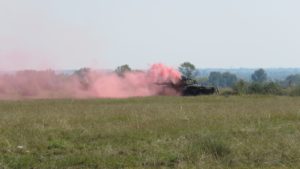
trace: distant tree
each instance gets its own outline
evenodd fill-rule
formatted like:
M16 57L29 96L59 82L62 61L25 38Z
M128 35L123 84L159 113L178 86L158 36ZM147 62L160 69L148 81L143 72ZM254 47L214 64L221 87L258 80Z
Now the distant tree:
M246 94L248 92L248 88L249 84L245 81L243 80L239 80L233 87L233 91L238 94Z
M237 78L236 75L228 72L220 73L222 72L211 72L208 78L209 83L215 86L222 87L231 87L237 82Z
M216 86L221 87L222 81L222 73L220 72L210 72L208 79L208 82L213 85Z
M181 64L179 68L179 70L182 74L183 75L187 77L188 78L192 78L194 73L196 69L194 65L192 63L188 62L185 62Z
M75 71L74 74L76 76L77 76L82 88L84 89L88 89L90 85L91 81L90 80L89 74L91 71L91 69L89 68L82 68L80 69Z
M264 69L259 69L255 71L251 76L251 78L253 82L262 83L266 81L267 81L267 74Z
M300 85L300 74L296 74L294 75L290 75L287 77L286 78L284 82L286 85L287 86L291 87L294 86Z
M90 68L83 67L85 68L80 68L80 69L75 71L74 74L75 75L82 77L82 76L86 76L91 70Z
M298 86L293 87L289 94L292 96L300 96L300 85L296 85Z
M261 94L276 95L280 95L284 94L283 90L282 89L278 84L274 82L261 83L255 82L253 82L249 85L247 93L248 92L250 94Z
M228 72L226 72L222 74L222 86L225 87L231 87L237 82L237 78L236 75Z
M252 94L263 94L264 92L264 87L263 83L253 82L249 85L247 93Z
M278 84L274 82L267 82L269 83L265 83L264 86L264 94L280 95L284 94L283 93L283 91L279 84Z
M125 65L118 66L115 71L119 76L123 76L125 74L123 73L130 72L131 71L131 67L130 69L129 65L125 64Z

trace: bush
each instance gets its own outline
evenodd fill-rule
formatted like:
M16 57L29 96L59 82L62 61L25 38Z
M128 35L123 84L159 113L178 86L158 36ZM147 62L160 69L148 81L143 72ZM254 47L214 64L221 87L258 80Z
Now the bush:
M238 94L246 94L248 90L248 85L249 87L248 83L243 80L239 80L233 87L233 91Z
M273 82L270 82L263 85L263 94L270 94L279 95L283 94L283 91L281 87L277 84Z
M295 87L291 90L290 95L293 96L300 96L300 85L299 85Z
M264 85L261 83L254 82L250 84L248 88L247 93L252 94L262 94L266 93L264 92L265 88L264 90Z
M268 94L281 95L284 93L282 87L278 84L274 82L263 83L253 82L250 84L247 83L241 80L242 81L237 82L233 88L234 92L235 92L238 94Z

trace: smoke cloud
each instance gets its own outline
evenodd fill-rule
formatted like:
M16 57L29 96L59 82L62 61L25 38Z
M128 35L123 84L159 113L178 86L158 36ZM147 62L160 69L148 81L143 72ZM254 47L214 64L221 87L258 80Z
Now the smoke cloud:
M119 75L114 72L109 72L86 69L82 69L71 74L56 73L55 71L51 70L38 71L34 70L24 70L13 73L4 73L0 74L0 99L15 99L38 98L122 98L161 95L178 95L177 91L170 86L162 85L157 85L160 83L176 83L181 79L181 74L176 70L161 64L153 64L148 71L132 71Z

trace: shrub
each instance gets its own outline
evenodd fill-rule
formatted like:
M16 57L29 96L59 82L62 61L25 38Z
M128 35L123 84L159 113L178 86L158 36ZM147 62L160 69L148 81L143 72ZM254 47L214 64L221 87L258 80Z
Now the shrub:
M249 87L248 83L243 80L239 80L233 87L233 91L238 94L246 94L248 89L248 85Z
M300 96L300 85L299 85L295 87L290 91L290 95L293 96Z
M277 84L273 82L270 82L263 85L263 94L270 94L279 95L283 94L283 91L281 87Z
M261 83L254 82L250 84L248 88L247 93L252 94L264 94L264 85Z
M246 91L249 94L265 94L278 95L282 95L284 93L282 87L278 84L274 82L262 83L252 82L248 87Z

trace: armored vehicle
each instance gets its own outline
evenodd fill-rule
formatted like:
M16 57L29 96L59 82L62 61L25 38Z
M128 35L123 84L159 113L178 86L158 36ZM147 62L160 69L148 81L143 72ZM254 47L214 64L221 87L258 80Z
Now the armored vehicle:
M174 89L181 95L184 96L191 96L204 95L219 94L219 91L217 87L211 86L204 86L200 84L197 83L196 80L182 76L180 81L179 81L176 83L172 83L172 82L160 84L158 85L165 85Z

